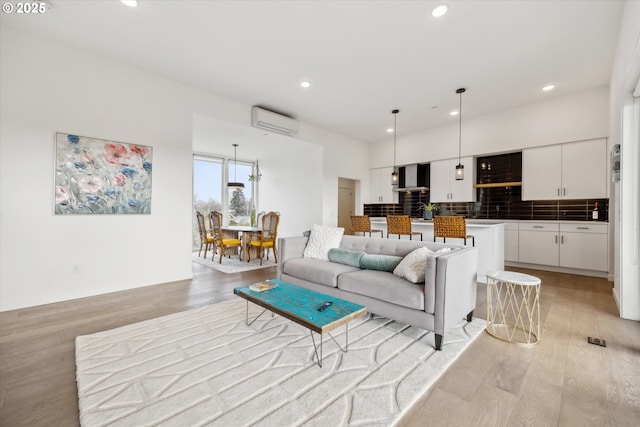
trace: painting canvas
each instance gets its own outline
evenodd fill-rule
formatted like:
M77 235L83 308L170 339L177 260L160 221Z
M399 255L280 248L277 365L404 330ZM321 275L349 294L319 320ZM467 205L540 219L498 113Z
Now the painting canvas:
M56 154L55 175L55 213L64 215L69 214L151 214L152 178L152 147L111 141L63 133L56 133L55 150Z

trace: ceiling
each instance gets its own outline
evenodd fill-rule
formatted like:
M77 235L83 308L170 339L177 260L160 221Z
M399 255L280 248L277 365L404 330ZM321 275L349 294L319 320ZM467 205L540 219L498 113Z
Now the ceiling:
M459 120L448 113L458 107L457 87L468 88L463 97L463 118L475 117L608 84L613 61L624 2L615 0L553 1L447 1L450 10L443 18L433 18L431 11L438 1L233 1L139 0L138 8L130 8L115 0L102 1L50 0L51 8L43 15L2 14L0 22L228 98L250 105L260 105L292 116L304 122L368 142L389 139L386 129L393 124L392 108L399 108L398 136ZM548 83L557 86L552 92L540 91ZM313 84L306 90L298 85L305 79Z

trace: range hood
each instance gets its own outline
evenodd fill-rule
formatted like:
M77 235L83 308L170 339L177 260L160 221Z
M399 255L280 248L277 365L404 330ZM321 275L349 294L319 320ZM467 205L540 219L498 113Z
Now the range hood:
M428 191L429 187L426 185L428 178L428 165L410 164L400 168L400 182L398 187L392 190L398 192L421 191ZM404 168L404 180L402 180L403 175L402 170Z

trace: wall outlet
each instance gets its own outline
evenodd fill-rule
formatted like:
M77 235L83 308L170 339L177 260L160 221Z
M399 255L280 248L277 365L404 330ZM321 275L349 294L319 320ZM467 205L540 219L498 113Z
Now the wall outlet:
M599 346L606 347L606 340L598 338L592 337L588 337L588 342L589 344L593 344Z

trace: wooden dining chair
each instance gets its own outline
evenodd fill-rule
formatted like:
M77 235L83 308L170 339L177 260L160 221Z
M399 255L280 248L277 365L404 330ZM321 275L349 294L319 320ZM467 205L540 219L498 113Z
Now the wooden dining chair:
M257 234L252 235L249 245L247 256L248 262L250 261L251 253L251 248L256 248L260 259L260 265L262 265L264 253L266 250L266 256L268 260L268 253L269 249L273 250L276 263L277 261L277 251L276 247L277 233L280 216L278 213L272 211L264 214L261 218L262 223L261 226L261 232Z
M227 248L238 247L240 252L242 249L241 241L238 239L224 238L222 230L222 213L215 211L211 211L209 214L209 218L211 225L213 244L214 244L213 248L212 262L214 259L217 248L220 250L220 256L219 263L221 263Z
M207 231L205 223L204 215L198 211L196 211L196 216L200 238L200 247L198 256L200 256L204 246L204 258L206 258L207 252L210 246L214 244L213 238Z
M351 228L352 234L359 233L363 233L363 237L367 233L369 233L369 237L371 237L371 233L381 233L381 237L383 237L383 230L373 229L372 231L371 226L370 217L366 215L351 215Z
M472 235L468 235L466 231L466 221L464 217L460 216L436 216L433 218L434 230L434 243L438 237L443 238L443 242L446 242L446 238L459 238L464 239L464 245L466 245L468 239L472 239L472 246L475 246L475 237Z
M420 235L420 240L423 241L423 236L422 232L417 232L412 231L411 218L407 215L399 215L397 216L387 216L387 237L388 239L390 234L397 234L399 240L401 237L401 235L408 235L411 241L414 235Z

